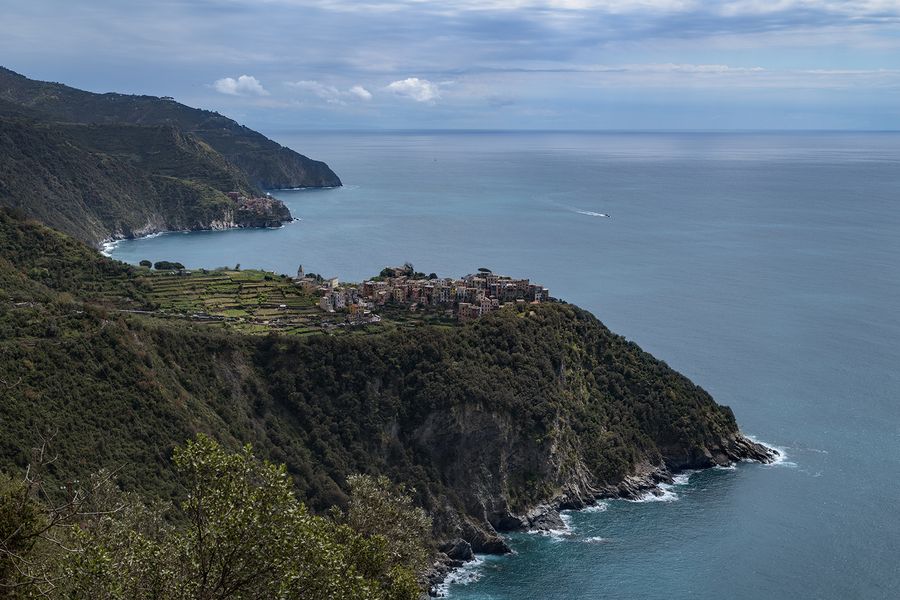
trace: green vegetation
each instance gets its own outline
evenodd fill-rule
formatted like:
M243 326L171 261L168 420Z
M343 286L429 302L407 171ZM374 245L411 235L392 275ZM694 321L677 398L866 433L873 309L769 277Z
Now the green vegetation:
M308 186L306 187L341 186L339 178L324 163L307 158L215 112L192 108L166 98L109 93L97 94L76 89L57 83L34 81L0 66L0 98L49 120L66 123L106 125L172 126L200 140L246 175L253 186L266 189Z
M178 317L160 318L183 302L180 311L264 311L268 303L294 304L300 315L304 296L275 295L297 289L287 280L257 271L229 271L173 275L134 268L102 257L70 238L0 211L0 465L15 472L31 461L26 451L43 432L56 432L58 459L47 472L47 480L57 487L106 467L117 468L117 481L123 490L166 501L183 497L185 487L172 470L173 448L202 431L230 449L251 443L261 457L285 465L297 495L316 513L348 505L353 473L380 475L411 487L413 500L433 518L433 535L440 539L463 536L477 548L488 548L494 530L538 504L560 498L589 500L645 466L706 466L735 456L733 445L738 434L733 414L697 386L575 306L554 303L503 310L461 326L385 326L367 335L281 335L244 317L247 334Z
M162 261L158 261L153 264L153 268L157 270L182 270L185 268L183 264L179 262Z
M334 510L331 517L313 516L295 496L285 467L255 460L249 446L231 454L210 438L202 435L175 450L173 461L186 491L178 505L147 505L135 496L120 492L109 473L98 473L85 485L69 482L64 493L57 493L42 480L42 468L52 461L45 445L23 478L0 478L0 593L11 598L118 598L123 600L160 599L288 598L413 600L420 595L414 571L426 562L430 549L423 542L431 524L406 495L391 493L386 480L354 475L349 515ZM359 515L378 516L377 527Z
M204 229L227 226L263 226L290 220L290 212L280 203L259 207L259 211L241 210L228 191L248 196L261 196L263 187L329 186L341 184L326 165L309 160L224 117L158 98L112 94L92 94L57 84L33 81L0 67L0 206L15 207L47 224L94 245L112 237L126 237L165 230Z
M345 520L353 530L359 532L369 538L380 538L391 541L390 552L391 560L395 565L404 567L413 573L420 572L426 567L430 552L428 542L431 526L430 519L422 509L414 506L412 500L403 486L395 486L385 476L375 477L359 474L348 477L350 492L349 508Z
M407 262L400 267L387 267L383 269L375 279L392 277L405 276L414 279L425 279L426 277L424 273L416 271L412 263ZM427 276L436 279L437 275L433 273L434 277Z

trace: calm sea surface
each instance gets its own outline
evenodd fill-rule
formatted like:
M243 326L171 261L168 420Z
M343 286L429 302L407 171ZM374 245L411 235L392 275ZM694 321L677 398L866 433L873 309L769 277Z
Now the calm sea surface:
M358 281L388 265L411 261L420 271L459 276L482 266L547 285L553 294L591 310L607 324L704 386L719 402L732 406L745 433L785 450L786 460L777 466L744 465L685 476L660 502L608 502L589 512L568 513L569 530L552 536L512 535L513 557L487 557L448 588L456 599L900 598L900 134L843 134L295 133L270 132L278 141L330 164L346 183L341 189L275 192L301 220L279 229L166 235L119 244L112 256L127 261L175 259L193 268L243 264L292 274L302 262L306 270Z

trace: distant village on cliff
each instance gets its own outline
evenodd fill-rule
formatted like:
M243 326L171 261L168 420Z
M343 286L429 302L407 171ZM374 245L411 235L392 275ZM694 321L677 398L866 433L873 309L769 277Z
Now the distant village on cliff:
M410 310L442 309L452 314L461 322L478 318L507 305L547 302L551 300L548 288L530 281L496 274L485 268L458 279L442 278L433 273L429 275L416 272L411 264L383 269L379 276L365 281L360 285L340 285L338 278L324 278L315 274L305 273L301 265L294 281L306 292L320 294L319 307L327 313L346 313L348 322L355 323L376 322L381 319L373 312L376 307L392 304L408 306Z

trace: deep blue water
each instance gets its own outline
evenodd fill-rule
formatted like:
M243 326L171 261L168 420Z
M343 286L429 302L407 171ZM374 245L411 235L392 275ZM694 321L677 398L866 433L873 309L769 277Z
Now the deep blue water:
M344 189L276 192L302 220L280 229L167 235L120 244L113 256L127 261L172 259L192 267L242 264L293 273L300 262L308 270L356 281L408 259L421 271L460 276L482 265L505 274L527 276L550 287L553 294L590 309L608 325L684 373L734 409L743 431L787 451L787 461L778 466L740 465L737 469L702 472L668 491L669 502L610 502L594 512L571 513L567 535L513 535L514 557L487 558L469 583L449 586L451 597L461 599L727 598L900 598L900 231L900 134L842 133L772 134L372 133L276 134L279 141L329 163L344 180Z

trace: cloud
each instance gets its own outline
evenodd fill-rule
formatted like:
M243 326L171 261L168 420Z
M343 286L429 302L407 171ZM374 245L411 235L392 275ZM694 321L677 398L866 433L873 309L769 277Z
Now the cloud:
M360 85L355 85L347 90L341 90L334 86L324 84L314 80L303 80L286 83L290 87L306 91L313 94L328 103L333 104L345 105L347 100L357 100L368 101L372 99L372 94L364 87Z
M433 103L441 97L440 90L438 85L426 79L422 79L415 77L411 77L406 79L392 82L385 88L398 95L409 98L418 102L429 103Z
M124 3L111 0L86 0L82 3L48 2L21 3L0 21L0 54L14 70L100 92L115 91L175 96L187 103L216 109L265 128L284 123L283 110L318 116L326 126L527 127L602 126L620 116L639 113L659 126L683 127L677 112L657 107L657 99L681 101L683 106L708 107L713 100L736 115L746 109L746 128L773 123L774 115L801 98L812 114L823 116L822 128L846 121L828 120L830 112L852 115L865 128L900 128L900 0L352 0L165 0L160 3ZM254 36L231 35L235 31L267 31L266 44ZM521 122L514 115L545 115ZM495 110L514 101L515 109Z
M349 89L349 93L363 100L367 101L372 99L372 94L365 88L359 85L355 85Z
M222 94L240 96L267 96L270 94L255 77L247 75L240 75L237 79L230 77L223 78L215 81L213 85L214 89Z

